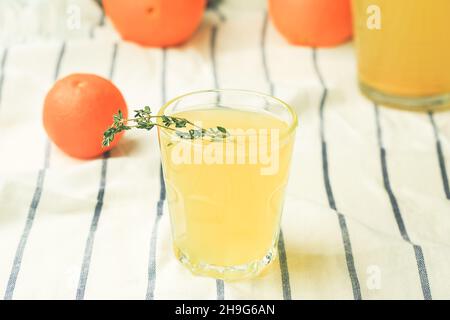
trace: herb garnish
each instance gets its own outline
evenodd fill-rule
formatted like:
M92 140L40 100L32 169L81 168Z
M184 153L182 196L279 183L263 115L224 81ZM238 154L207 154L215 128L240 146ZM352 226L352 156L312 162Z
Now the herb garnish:
M145 106L144 109L136 110L133 112L135 113L134 118L124 119L123 114L119 109L118 113L113 116L113 124L104 132L102 144L104 147L109 146L114 139L117 133L135 128L149 131L155 127L159 127L173 131L180 139L202 139L206 138L212 141L218 141L223 140L230 136L229 132L223 127L219 126L205 129L184 118L162 115L152 115L151 110L149 106ZM182 128L186 130L178 130Z

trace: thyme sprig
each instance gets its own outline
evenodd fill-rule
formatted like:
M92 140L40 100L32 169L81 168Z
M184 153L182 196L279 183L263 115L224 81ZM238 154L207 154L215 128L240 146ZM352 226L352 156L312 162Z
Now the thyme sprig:
M184 118L162 115L153 115L149 106L145 106L143 109L135 110L134 113L134 118L126 119L120 109L113 117L113 124L104 132L102 144L105 148L110 145L118 133L135 128L149 131L155 127L160 127L174 132L176 136L182 139L187 139L191 140L196 139L207 139L211 141L219 141L228 138L231 134L223 127L219 126L205 129Z

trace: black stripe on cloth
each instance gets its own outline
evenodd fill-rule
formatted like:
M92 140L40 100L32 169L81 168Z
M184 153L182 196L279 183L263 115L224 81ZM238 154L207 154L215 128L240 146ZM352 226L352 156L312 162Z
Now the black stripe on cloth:
M210 52L212 71L214 84L214 88L217 89L219 88L219 84L217 72L216 51L216 43L218 28L215 24L211 29L210 46Z
M163 170L161 162L160 164L160 194L159 199L157 203L157 210L156 215L151 234L149 255L148 270L148 280L146 296L146 300L153 300L154 296L156 279L156 249L158 233L158 229L160 220L163 215L163 208L164 202L166 198L166 191ZM167 58L167 50L162 48L162 61L161 84L161 92L162 106L166 101L166 80Z
M58 79L63 56L65 52L66 47L66 43L64 41L61 49L61 53L57 61L57 64L55 70L54 76L54 80L57 81ZM50 164L50 160L52 145L49 139L47 138L45 150L45 163L44 168L48 169Z
M217 89L219 88L219 84L217 71L216 52L216 47L218 27L217 25L213 25L211 30L210 45L211 68L213 76L214 84L214 88ZM217 300L224 300L224 281L220 279L216 279ZM216 103L219 104L221 98L220 93L217 95L217 99Z
M2 59L0 65L0 102L1 104L2 96L2 90L5 77L5 67L8 54L8 48L5 48L3 54Z
M279 259L281 274L282 281L283 299L286 300L291 300L291 290L289 273L287 260L287 256L285 248L284 237L282 229L280 229L280 231L278 243L278 249Z
M100 17L99 24L97 25L101 26L104 26L105 24L105 13L103 9L102 12L102 13Z
M286 300L291 300L291 289L287 258L283 233L281 229L280 230L278 245L279 261L281 274L283 297ZM260 45L261 43L261 50L263 66L264 74L267 82L269 86L270 94L273 96L275 93L275 86L271 78L270 73L268 66L267 56L266 49L266 42L268 23L268 15L266 11L264 18Z
M55 81L58 80L60 69L62 61L62 59L64 55L66 47L66 43L64 42L63 42L57 62L57 63L54 74L54 79Z
M32 200L29 209L25 224L15 255L6 290L4 297L5 300L12 300L17 279L19 274L24 253L29 235L31 231L39 203L43 192L43 188L47 169L49 165L50 149L50 142L47 140L45 148L45 152L43 169L39 170L36 184ZM61 63L65 50L65 43L63 43L58 54L55 68L54 79L56 80L59 74Z
M154 296L156 277L156 249L158 233L158 229L161 218L163 214L163 208L164 202L166 198L166 192L162 166L160 166L160 196L157 205L157 212L155 220L153 226L151 235L150 250L150 257L148 271L148 284L146 298L148 300L153 300Z
M76 300L84 300L86 285L88 278L96 231L97 229L104 202L104 196L106 187L107 165L110 152L104 153L102 161L100 179L100 183L97 196L97 200L88 235L86 242L83 259L76 296ZM114 42L109 74L109 79L111 80L114 74L117 54L118 44Z
M162 49L162 61L161 80L161 105L163 105L166 103L167 99L167 92L166 86L167 86L166 82L167 64L167 57L168 53L166 48Z
M216 279L216 290L217 300L224 300L224 281L220 279Z
M51 142L48 138L46 141L45 149L44 166L45 169L48 169L50 165L51 147Z
M313 49L313 62L315 71L322 87L323 91L320 103L319 113L320 117L320 131L322 155L322 162L324 183L330 208L335 211L336 211L339 223L342 239L344 245L346 261L352 287L354 299L358 301L362 299L359 279L356 271L350 237L348 228L345 217L338 210L331 185L328 162L327 145L325 137L325 130L324 111L326 102L328 95L328 90L322 74L318 65L317 49Z
M92 38L94 37L94 31L96 27L100 27L104 26L105 22L105 13L102 7L101 9L102 11L100 16L99 21L96 26L92 26L90 29L89 33L89 37Z
M113 47L113 51L112 56L110 69L109 74L109 79L112 80L114 75L116 63L117 57L118 48L118 44L116 43L114 43Z
M103 156L102 162L101 173L100 185L97 197L97 201L92 219L88 236L86 243L84 252L84 256L79 279L76 296L76 300L83 300L84 298L86 286L93 249L94 240L100 217L103 206L103 202L105 191L106 184L107 164L107 160L109 156L109 152L106 152Z
M269 86L269 91L271 95L274 95L275 90L273 81L272 81L269 70L266 49L266 43L268 24L268 13L266 12L264 16L262 31L260 44L262 57L263 67L264 73L266 80Z
M436 147L439 165L440 170L443 184L443 188L446 196L449 201L450 199L450 193L449 180L448 178L444 155L440 138L439 131L434 119L434 115L433 112L429 112L428 115L434 131Z
M412 245L414 250L418 269L423 296L425 300L431 300L432 296L429 283L426 267L423 252L421 247L411 242L411 241L404 222L397 199L391 186L387 163L387 153L384 144L378 105L374 105L378 144L380 152L380 158L384 187L388 195L391 204L395 219L401 235L404 240Z
M221 22L225 22L227 19L225 15L220 9L221 8L217 7L212 10L213 11L214 11L218 17Z

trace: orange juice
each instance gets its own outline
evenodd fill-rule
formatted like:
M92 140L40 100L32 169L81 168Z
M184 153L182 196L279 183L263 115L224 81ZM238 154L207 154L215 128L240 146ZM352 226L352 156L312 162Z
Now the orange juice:
M450 106L450 27L449 23L450 9L450 0L353 0L354 26L358 61L359 78L362 90L373 99L379 102L406 108L420 109L428 107L442 108Z
M294 136L289 130L289 124L267 113L238 110L230 108L201 108L193 110L183 111L171 115L200 123L203 128L223 126L232 133L226 142L203 139L173 141L173 135L163 129L160 132L160 145L172 228L173 242L176 256L195 273L226 279L233 279L259 273L275 256L284 194L287 181ZM265 143L267 148L263 152L267 157L263 162L260 155L251 159L252 142ZM211 160L211 150L221 155ZM240 157L238 150L245 150L245 157ZM261 144L257 144L257 148L264 148Z

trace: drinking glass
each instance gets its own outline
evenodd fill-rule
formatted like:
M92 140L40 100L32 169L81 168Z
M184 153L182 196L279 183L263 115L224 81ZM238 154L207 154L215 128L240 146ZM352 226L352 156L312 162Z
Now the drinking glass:
M241 279L257 275L276 258L281 215L298 118L293 109L286 103L271 96L255 92L236 90L206 90L187 94L172 100L161 108L159 115L186 119L195 124L178 130L211 129L220 134L218 127L226 129L228 137L221 139L200 138L196 139L180 139L174 130L158 127L159 139L171 224L174 252L179 261L195 274L224 279Z

